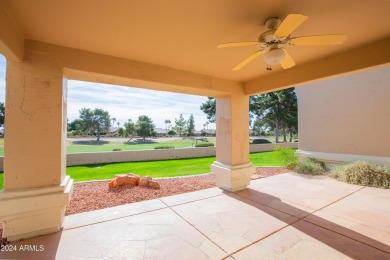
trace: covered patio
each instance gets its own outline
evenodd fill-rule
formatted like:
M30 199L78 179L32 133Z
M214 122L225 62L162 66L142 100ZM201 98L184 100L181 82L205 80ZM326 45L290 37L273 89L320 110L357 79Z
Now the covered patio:
M327 177L310 177L293 173L288 173L252 181L248 189L232 193L215 188L79 214L72 215L65 217L63 231L14 243L17 247L29 245L44 246L44 251L38 253L33 251L5 253L0 254L0 258L53 259L219 259L384 259L390 258L390 207L390 194L387 190L346 184Z
M108 253L124 252L129 247L147 257L166 255L177 257L181 254L218 258L271 252L263 248L283 248L292 254L319 250L323 253L342 254L353 258L365 254L382 256L388 252L388 221L383 214L388 213L388 191L353 186L326 179L307 179L290 174L253 182L247 190L254 168L249 159L249 96L302 85L340 76L387 66L390 62L390 29L387 22L390 9L390 1L349 0L345 1L328 0L314 1L238 1L234 0L196 1L169 0L151 4L146 1L124 1L116 5L112 1L78 0L2 0L0 4L0 52L7 58L6 79L6 109L4 157L4 190L0 192L0 221L4 223L3 236L12 241L53 233L47 237L33 238L50 243L44 253L56 252L61 259L71 252L76 257L109 257ZM216 160L210 167L216 177L218 189L211 190L128 206L64 218L64 212L72 192L73 180L66 175L67 87L68 79L213 97L217 98L216 115ZM267 30L264 21L273 17L284 18L290 14L302 14L309 17L308 21L294 32L294 36L326 34L345 34L347 38L344 44L328 46L292 46L288 51L296 63L294 67L284 69L278 64L270 69L261 57L237 72L232 70L240 61L258 49L251 47L216 49L218 45L225 42L256 41L260 33ZM355 196L370 197L378 204L365 203L365 209L348 215L348 221L336 214L326 214L327 210L342 211L356 207ZM130 224L132 230L117 228ZM146 250L146 241L150 241L150 251ZM373 216L377 215L378 222L372 223Z

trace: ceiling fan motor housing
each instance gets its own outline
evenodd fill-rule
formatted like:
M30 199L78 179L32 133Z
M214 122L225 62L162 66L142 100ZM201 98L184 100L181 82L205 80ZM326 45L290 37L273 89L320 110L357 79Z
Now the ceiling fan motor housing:
M265 24L266 28L267 28L271 30L273 29L276 30L279 26L281 24L281 20L277 17L273 17L268 19L267 19L264 24Z

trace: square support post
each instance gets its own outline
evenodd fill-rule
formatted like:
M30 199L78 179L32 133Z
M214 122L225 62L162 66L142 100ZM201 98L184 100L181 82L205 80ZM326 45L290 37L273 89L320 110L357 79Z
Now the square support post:
M256 171L249 159L249 96L241 95L232 95L229 96L217 98L216 103L216 121L217 125L216 134L217 141L216 152L216 160L211 167L212 172L216 174L216 178L217 186L225 190L233 192L247 188L249 184L251 175Z
M67 80L63 78L62 68L58 67L54 61L44 53L29 53L26 60L22 62L7 61L6 84L6 111L5 134L4 171L4 190L0 192L0 221L4 223L3 237L13 241L57 231L61 228L66 206L69 202L73 181L65 175L66 159L66 145L67 123L66 108Z

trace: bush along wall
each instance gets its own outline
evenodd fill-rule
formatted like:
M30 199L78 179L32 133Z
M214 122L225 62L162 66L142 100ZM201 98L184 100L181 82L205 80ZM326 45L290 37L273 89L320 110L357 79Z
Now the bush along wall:
M212 143L198 143L200 144L196 144L195 147L214 147L214 144Z
M390 167L381 166L364 161L357 161L338 166L335 166L331 171L331 176L336 178L342 181L354 184L366 186L383 188L390 189Z
M265 139L254 139L252 143L253 144L266 144L271 143L269 140Z
M173 149L176 147L172 146L158 146L154 147L154 149Z

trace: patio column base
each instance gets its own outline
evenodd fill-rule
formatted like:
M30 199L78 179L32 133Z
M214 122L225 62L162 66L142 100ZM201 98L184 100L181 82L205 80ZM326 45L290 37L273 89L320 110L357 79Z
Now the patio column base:
M212 172L216 174L216 183L218 187L230 192L234 192L240 190L246 189L250 182L250 178L255 171L255 167L250 163L243 164L234 166L228 165L215 161L211 166Z
M27 189L11 191L4 191L0 192L0 221L4 223L3 230L3 238L7 238L8 241L15 241L32 237L56 232L61 229L66 206L68 205L73 187L73 180L67 175L60 186L52 186L34 189Z

